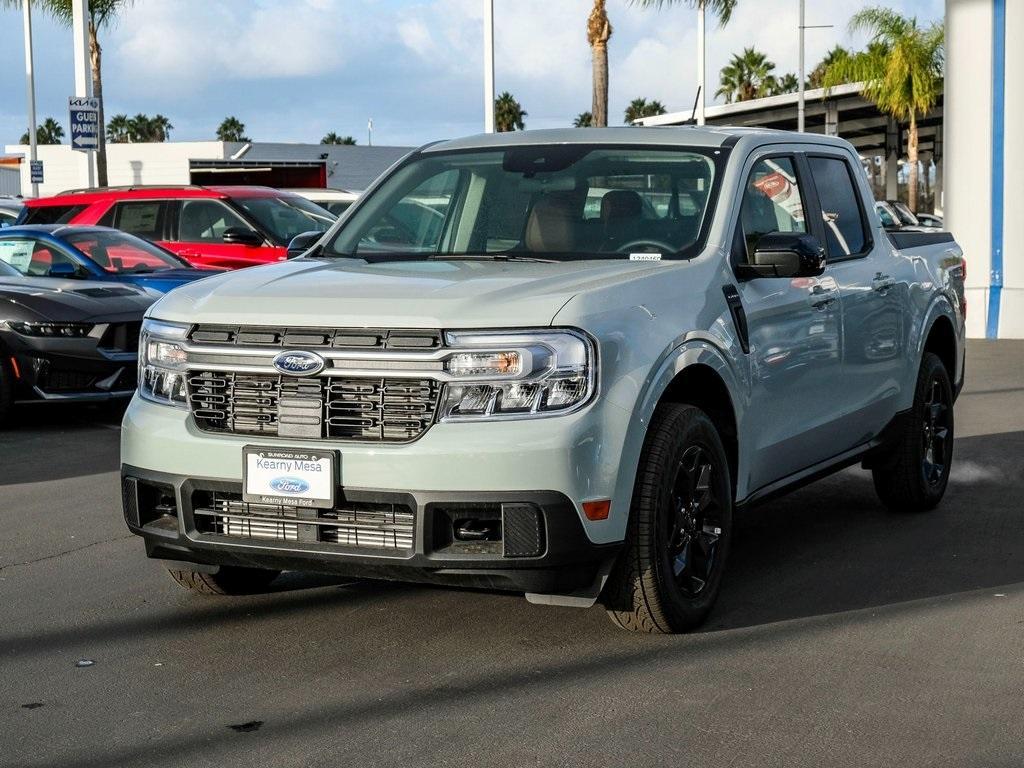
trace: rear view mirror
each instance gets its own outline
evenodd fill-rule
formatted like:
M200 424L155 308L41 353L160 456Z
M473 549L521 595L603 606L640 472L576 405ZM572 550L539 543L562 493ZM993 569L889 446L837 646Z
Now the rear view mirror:
M322 237L324 233L319 231L310 231L298 235L293 238L288 245L287 250L287 258L294 258L303 254L307 251Z
M823 273L825 266L824 248L813 235L801 233L771 233L763 236L758 240L750 262L739 266L738 270L741 275L747 277L813 277Z
M235 244L255 247L263 245L264 240L259 234L250 230L240 227L229 227L224 230L222 234L222 241L226 244Z
M75 266L66 262L60 262L51 265L46 274L51 277L66 279L72 279L77 277L77 270Z

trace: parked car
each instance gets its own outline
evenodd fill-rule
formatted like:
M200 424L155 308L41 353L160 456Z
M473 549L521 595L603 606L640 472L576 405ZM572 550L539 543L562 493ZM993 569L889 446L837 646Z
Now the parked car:
M336 216L340 216L345 211L359 198L359 193L346 190L319 188L295 188L282 190L282 191L301 196L327 210Z
M733 512L858 462L871 471L880 502L899 512L922 512L940 503L949 477L954 437L953 405L964 377L964 261L948 233L886 232L871 213L871 195L855 148L835 136L715 127L533 131L479 136L428 145L408 156L329 231L295 238L296 259L182 286L151 307L143 328L140 389L126 413L122 435L123 510L129 529L144 538L147 556L164 559L178 583L202 594L261 590L283 569L507 589L540 603L585 606L601 599L619 627L650 632L684 631L702 623L715 602L731 543Z
M239 186L235 187L161 186L157 187L114 187L66 192L53 197L27 201L18 224L66 224L111 226L157 243L181 257L194 266L236 268L287 259L287 243L296 235L307 230L325 230L336 220L335 216L300 196L265 187Z
M136 388L139 331L144 312L159 294L143 288L92 281L26 277L5 262L0 261L0 427L4 424L13 407L33 401L101 401L129 398Z
M921 225L927 227L939 229L944 229L944 217L934 214L917 212L916 217Z
M13 225L17 219L23 207L23 202L20 198L6 197L0 197L0 228L4 228Z
M113 228L60 225L24 225L7 228L0 236L0 260L10 265L23 275L35 277L58 277L64 279L82 279L133 284L150 288L162 293L187 283L224 270L220 269L197 269L158 245Z

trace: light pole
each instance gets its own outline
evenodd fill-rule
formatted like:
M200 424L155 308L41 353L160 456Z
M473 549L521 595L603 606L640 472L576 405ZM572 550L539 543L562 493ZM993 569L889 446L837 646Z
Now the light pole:
M32 175L32 165L38 160L37 153L37 135L34 78L33 48L31 18L31 0L22 0L23 12L24 40L29 127L30 165L30 179ZM39 191L38 183L31 182L32 197L38 197Z
M701 0L698 10L698 25L697 29L698 45L698 90L696 110L696 121L698 126L703 126L705 122L705 101L706 31L705 27L706 17L705 2Z
M75 83L75 97L91 98L92 94L91 79L89 68L88 29L88 19L89 15L88 0L72 0L72 7L73 47L74 53ZM86 153L87 177L88 187L93 187L95 183L94 168L93 162L95 152L89 149ZM104 126L98 126L98 130L104 130Z
M493 0L484 0L484 112L484 133L494 133L494 104L495 96L494 73L494 33Z
M798 89L798 109L797 130L801 133L805 131L805 29L813 29L830 28L834 25L805 25L805 0L799 0L799 58Z

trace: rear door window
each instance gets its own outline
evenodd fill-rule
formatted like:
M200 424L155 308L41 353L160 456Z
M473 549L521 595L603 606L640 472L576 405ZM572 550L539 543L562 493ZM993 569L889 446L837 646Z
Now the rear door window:
M121 230L152 241L164 239L164 224L168 205L167 201L143 200L118 202L100 219L99 224L114 227Z
M825 229L828 258L833 260L863 254L868 243L868 239L858 196L848 162L840 158L813 156L808 158L811 172L820 203Z

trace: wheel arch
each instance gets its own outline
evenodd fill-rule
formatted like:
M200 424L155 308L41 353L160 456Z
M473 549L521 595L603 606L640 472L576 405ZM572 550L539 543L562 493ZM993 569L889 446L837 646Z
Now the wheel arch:
M705 411L719 430L729 460L732 490L734 494L743 490L739 488L743 459L738 438L743 405L739 378L721 350L705 340L687 341L667 355L650 379L645 393L639 398L631 429L635 433L628 442L634 447L634 460L629 462L630 488L636 473L640 453L652 417L658 405L664 402L689 403Z
M959 374L958 367L957 338L952 320L946 314L938 314L932 320L923 338L921 353L931 352L937 355L946 369L951 382L956 383Z

